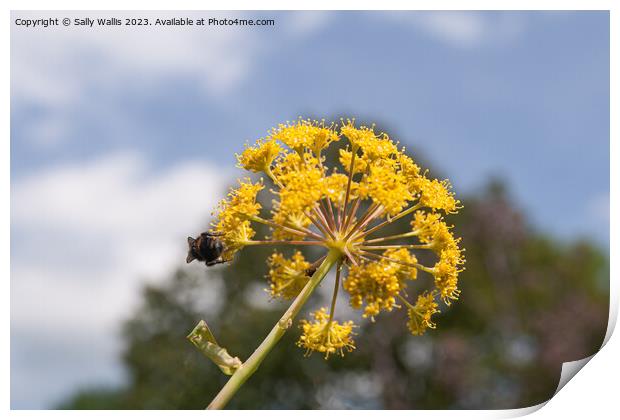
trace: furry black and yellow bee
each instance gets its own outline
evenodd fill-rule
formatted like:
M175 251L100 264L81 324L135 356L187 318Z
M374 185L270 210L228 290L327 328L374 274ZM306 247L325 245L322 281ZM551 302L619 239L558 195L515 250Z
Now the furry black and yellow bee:
M220 238L221 234L213 232L203 232L195 239L189 236L187 239L189 250L186 258L186 262L189 263L195 260L203 262L208 266L212 266L218 264L228 262L221 257L225 249L225 245Z

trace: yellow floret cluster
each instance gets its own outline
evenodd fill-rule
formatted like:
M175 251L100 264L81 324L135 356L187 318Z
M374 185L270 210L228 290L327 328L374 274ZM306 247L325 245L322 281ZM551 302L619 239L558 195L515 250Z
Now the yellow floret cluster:
M429 270L435 279L435 284L440 293L440 296L447 305L450 305L451 301L458 299L460 292L458 288L458 273L462 271L459 267L464 264L464 259L462 255L462 251L459 247L460 238L454 238L451 232L451 228L443 221L443 217L439 214L435 213L426 213L417 211L411 223L414 232L416 232L421 243L425 244L440 258L433 268Z
M309 279L306 271L311 267L300 251L296 251L290 259L285 258L282 253L273 253L268 260L269 269L270 292L273 297L278 297L286 299L294 299L305 285Z
M431 318L435 313L439 312L438 305L435 300L435 297L433 293L424 293L418 296L415 306L408 308L408 315L409 319L407 325L412 334L418 336L424 334L428 328L435 329L436 325Z
M264 141L259 139L253 147L248 146L242 153L241 155L236 155L240 167L244 168L253 172L261 172L268 171L275 158L279 155L282 150L281 146L274 140Z
M330 318L326 308L311 313L314 321L301 320L300 327L302 330L302 334L298 341L297 345L306 349L306 354L310 354L314 351L324 353L326 359L333 354L338 354L344 357L344 351L351 351L355 349L354 342L352 338L354 325L352 321L348 321L342 324Z
M215 231L223 233L223 239L226 244L226 249L224 253L223 258L227 260L232 259L233 255L247 244L254 237L255 232L251 225L250 218L259 214L261 206L257 201L257 194L265 187L260 183L253 183L248 179L239 181L240 187L230 191L227 199L220 200L219 207L219 211L217 215L217 221L214 225Z
M339 140L339 136L333 128L333 124L326 127L324 121L315 121L308 119L300 119L293 123L281 124L277 128L272 130L270 134L270 139L279 140L287 146L301 154L306 149L310 150L315 156L320 157L321 151L326 148L333 142Z
M417 270L414 266L418 260L405 249L393 249L384 251L383 255L388 258L351 267L348 275L343 284L344 288L350 295L350 305L355 309L360 309L365 302L363 317L374 317L382 310L391 311L396 305L397 296L406 286L406 280L415 280L417 276ZM394 261L400 261L411 265L404 266Z

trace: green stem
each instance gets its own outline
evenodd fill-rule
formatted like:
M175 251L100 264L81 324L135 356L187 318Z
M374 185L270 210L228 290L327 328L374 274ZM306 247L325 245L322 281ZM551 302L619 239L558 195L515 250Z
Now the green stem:
M299 312L314 290L320 283L334 264L342 258L341 253L337 250L330 250L322 264L318 268L314 274L290 306L256 350L253 353L236 371L207 408L210 409L223 409L229 401L246 381L258 368L267 355L279 341L286 331L292 325L292 321Z

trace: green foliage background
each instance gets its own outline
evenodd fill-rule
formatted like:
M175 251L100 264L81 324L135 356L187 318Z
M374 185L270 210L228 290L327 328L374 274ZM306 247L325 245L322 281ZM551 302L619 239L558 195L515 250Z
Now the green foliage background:
M483 193L462 199L465 207L460 214L448 218L466 247L467 269L461 274L461 299L437 317L438 328L421 337L413 337L407 332L405 310L378 316L376 323L362 322L356 338L357 350L343 358L333 357L326 361L317 353L307 358L295 344L299 331L294 327L233 399L228 408L247 409L309 409L316 408L403 409L491 409L527 407L544 401L554 395L563 362L590 356L600 348L607 327L609 270L606 253L586 241L561 242L535 231L499 182L491 182ZM203 409L228 379L184 338L200 319L206 319L221 345L244 360L262 340L287 306L276 300L267 306L254 304L251 297L256 290L266 288L265 261L272 249L245 248L231 266L195 271L180 268L163 283L144 287L141 306L123 326L124 349L123 361L129 374L128 386L118 389L83 389L59 407L75 409ZM203 298L217 285L221 285L220 307L215 317ZM302 313L327 303L314 296ZM339 305L346 304L346 293L341 291ZM402 231L408 222L404 220L393 231ZM332 288L329 276L322 287Z

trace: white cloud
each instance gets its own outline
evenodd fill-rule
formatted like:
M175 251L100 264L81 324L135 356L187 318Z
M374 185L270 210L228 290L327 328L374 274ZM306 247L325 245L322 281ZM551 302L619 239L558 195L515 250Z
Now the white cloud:
M450 45L461 48L472 48L499 42L504 43L511 41L523 31L522 19L516 13L505 13L491 15L487 12L457 11L427 11L413 12L393 11L381 14L382 16L405 25L409 25L426 33L436 39Z
M13 96L19 99L30 99L45 103L62 103L78 100L86 84L98 85L103 88L117 86L121 84L146 86L164 81L168 77L177 75L189 79L193 78L206 93L217 96L224 94L247 76L252 62L261 49L252 30L237 30L233 27L167 27L153 26L131 27L100 27L96 25L92 28L49 28L45 30L34 30L13 26L11 56ZM139 13L133 12L92 12L70 13L63 12L45 14L60 17L116 17L121 18L146 16L151 20L180 15L160 12ZM13 17L36 18L40 12L16 12ZM205 14L182 13L194 19ZM225 16L222 12L209 15Z
M223 191L230 175L204 162L187 162L155 175L148 163L135 154L125 153L90 162L68 165L44 170L18 181L12 186L11 223L13 240L11 271L12 405L33 404L43 408L83 384L108 383L120 380L118 324L134 309L139 297L139 288L144 279L156 280L165 276L177 265L184 261L186 235L197 233L207 227L207 218ZM214 282L213 293L206 307L217 309L217 279L208 279ZM204 268L194 265L194 269L204 272ZM33 355L36 361L24 356Z
M176 77L194 81L205 94L221 99L250 76L257 58L278 50L277 43L288 42L288 36L310 36L322 28L328 19L329 13L313 12L298 12L276 20L276 27L200 26L133 26L105 27L95 25L91 28L77 27L38 29L12 26L11 49L12 98L46 104L65 104L86 99L81 96L86 85L95 85L105 89L118 89L119 85L133 87L159 86ZM86 17L149 18L152 23L158 18L185 17L193 19L215 17L219 19L224 17L253 18L270 17L266 13L200 12L92 12L48 12L47 17ZM13 12L13 22L17 17L34 19L40 16L40 12ZM268 35L281 31L276 39Z
M235 91L250 79L259 59L279 51L281 44L316 34L329 19L329 12L296 12L289 15L276 17L276 27L200 26L165 27L157 26L84 27L50 28L38 30L13 25L11 29L11 96L14 108L19 110L21 105L36 105L38 119L24 128L22 134L26 141L37 147L53 148L69 138L76 118L82 115L96 115L111 122L105 129L128 132L133 123L117 110L117 101L135 91L141 96L160 91L162 87L179 80L193 85L199 93L225 106ZM187 17L195 19L213 17L269 18L274 16L268 12L254 13L198 12L45 12L46 17L87 17L148 18L153 22L156 18ZM32 19L41 18L41 12L12 12L12 22L18 17Z

